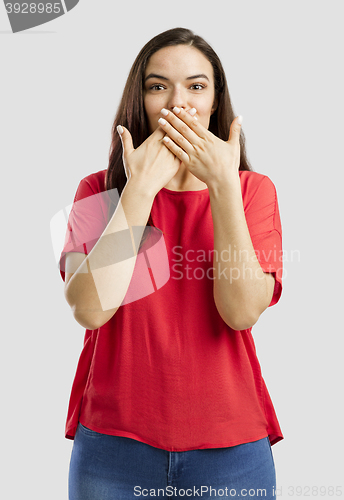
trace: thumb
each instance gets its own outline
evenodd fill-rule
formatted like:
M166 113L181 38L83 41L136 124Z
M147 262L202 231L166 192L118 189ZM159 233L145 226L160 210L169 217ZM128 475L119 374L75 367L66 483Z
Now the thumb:
M240 134L241 130L241 126L243 119L244 118L240 115L238 115L232 122L230 129L230 131L229 138L227 142L234 141L239 141Z
M125 158L133 152L134 150L133 144L132 137L128 129L120 125L117 126L117 131L120 136L122 143L123 151L123 155Z

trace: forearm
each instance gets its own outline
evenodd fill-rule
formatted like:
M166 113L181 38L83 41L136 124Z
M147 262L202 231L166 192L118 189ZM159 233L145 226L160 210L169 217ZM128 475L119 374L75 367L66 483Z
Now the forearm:
M257 320L268 304L271 291L271 285L260 265L254 250L245 217L239 175L237 175L223 183L208 186L214 229L214 300L219 313L226 323L234 329L239 330L251 327Z
M90 329L95 329L107 322L116 312L123 300L128 289L134 269L139 245L154 201L154 196L147 194L134 183L129 180L123 190L115 211L107 226L92 250L77 269L73 270L73 274L65 288L66 299L73 311L76 320L83 326ZM135 232L136 246L131 227L136 225Z

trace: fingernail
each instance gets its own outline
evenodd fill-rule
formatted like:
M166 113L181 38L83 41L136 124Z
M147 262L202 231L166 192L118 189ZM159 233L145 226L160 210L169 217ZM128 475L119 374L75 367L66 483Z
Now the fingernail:
M243 121L243 117L240 115L239 114L237 121L237 123L241 125Z
M173 111L174 113L179 114L181 110L179 109L181 108L175 107L174 106Z
M161 113L165 116L169 115L168 114L168 109L167 111L164 107L162 110L161 108Z
M194 116L196 114L197 110L194 108L193 108L188 111L191 116Z
M157 121L162 125L165 125L167 123L165 119L161 118Z
M123 129L121 125L119 125L116 127L119 134L120 135L122 135L124 130Z

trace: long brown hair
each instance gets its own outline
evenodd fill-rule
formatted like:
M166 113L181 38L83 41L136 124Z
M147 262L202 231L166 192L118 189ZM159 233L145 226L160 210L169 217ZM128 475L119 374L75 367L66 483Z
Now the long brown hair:
M187 45L195 47L202 52L212 65L214 73L215 91L215 96L218 100L217 108L210 118L209 129L213 134L223 140L228 140L231 123L235 118L228 89L225 73L220 60L216 53L205 40L188 29L182 28L174 28L161 33L154 37L142 48L133 64L128 77L112 128L112 138L109 157L109 163L105 179L105 186L107 190L116 189L120 197L127 181L122 158L122 147L120 138L116 129L118 124L125 126L131 133L135 149L145 141L149 135L148 121L143 102L143 94L145 71L149 58L156 52L164 47L178 45ZM240 139L240 163L239 170L253 170L247 158L245 144L245 137L241 128ZM109 219L116 207L110 205L109 214ZM150 215L147 225L154 225Z

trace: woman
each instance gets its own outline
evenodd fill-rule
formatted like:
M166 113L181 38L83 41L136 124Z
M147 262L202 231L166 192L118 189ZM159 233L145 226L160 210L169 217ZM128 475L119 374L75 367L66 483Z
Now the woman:
M109 169L89 175L80 182L69 219L66 240L61 259L61 273L65 283L65 295L76 319L87 331L72 390L66 426L66 437L74 440L69 476L69 500L103 500L160 496L187 497L242 496L273 498L275 490L275 471L271 445L284 438L260 370L250 329L264 310L278 301L281 294L281 228L275 187L268 177L252 171L246 157L241 118L234 115L221 62L207 42L187 29L176 28L157 35L144 46L132 66L113 127Z

